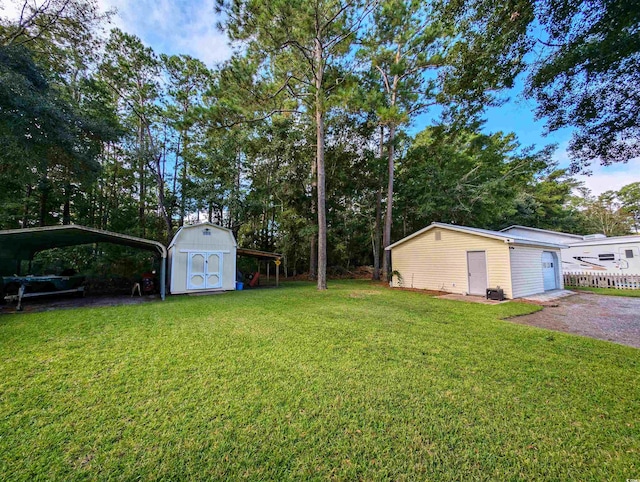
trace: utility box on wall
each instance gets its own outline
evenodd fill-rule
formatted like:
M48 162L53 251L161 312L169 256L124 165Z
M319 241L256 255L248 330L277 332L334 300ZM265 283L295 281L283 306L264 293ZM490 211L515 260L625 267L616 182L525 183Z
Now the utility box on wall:
M486 290L486 298L491 300L502 301L505 299L504 294L504 290L500 288L498 288L492 289L490 288Z

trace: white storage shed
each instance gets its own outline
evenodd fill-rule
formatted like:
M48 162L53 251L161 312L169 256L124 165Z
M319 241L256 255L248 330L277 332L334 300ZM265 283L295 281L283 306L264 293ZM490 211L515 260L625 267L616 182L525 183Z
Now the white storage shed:
M211 223L206 222L198 224L181 227L175 235L168 248L168 257L170 274L169 281L169 293L177 294L219 290L223 291L236 290L236 266L237 244L232 231Z
M505 233L440 223L435 223L385 248L391 251L393 272L392 286L434 290L455 293L485 296L487 288L502 288L506 298L516 298L528 296L563 287L560 263L560 251L563 245L511 235Z

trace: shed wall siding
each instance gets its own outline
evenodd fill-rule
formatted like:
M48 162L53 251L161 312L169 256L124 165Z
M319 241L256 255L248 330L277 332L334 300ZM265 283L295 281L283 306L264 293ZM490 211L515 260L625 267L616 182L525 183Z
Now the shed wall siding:
M235 290L236 270L236 242L232 235L229 231L209 226L196 226L186 227L181 230L169 252L169 268L171 272L171 279L170 293L177 294L202 291L200 290L187 290L188 253L180 251L229 251L223 254L222 290ZM210 229L211 235L207 236L203 235L203 231L206 227Z
M407 241L392 249L392 268L402 275L402 286L412 288L438 290L454 293L468 293L467 251L486 251L488 278L488 286L493 288L500 286L504 291L506 297L512 298L510 261L508 245L502 241L465 233L457 232L445 229L433 229ZM435 241L435 231L440 231L441 240ZM394 275L393 286L400 286L398 278Z

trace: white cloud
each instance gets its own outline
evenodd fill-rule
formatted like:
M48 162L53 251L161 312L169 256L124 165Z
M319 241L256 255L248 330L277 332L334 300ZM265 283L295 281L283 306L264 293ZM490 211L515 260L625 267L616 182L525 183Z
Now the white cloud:
M625 164L621 164L609 166L592 166L591 170L594 173L590 176L576 176L577 179L584 182L586 187L590 189L594 195L598 195L608 190L617 190L626 185L635 182L640 182L640 158L636 158Z
M136 1L120 0L98 0L103 10L112 9L118 10L112 21L113 25L128 33L138 36L146 44L152 47L157 53L178 54L188 54L201 60L210 66L230 58L231 52L226 35L216 28L217 16L214 11L213 1L207 0L182 1L168 0L140 0Z
M219 18L214 12L214 0L96 0L102 11L116 10L116 14L112 17L110 27L117 27L126 32L137 36L147 45L151 46L157 53L176 54L188 54L201 60L211 67L229 58L232 52L226 35L215 28ZM0 0L0 16L12 19L18 18L22 3L17 0ZM42 0L36 0L37 4Z
M16 1L7 0L5 1L0 1L0 16L11 19L18 19L20 15L20 12L23 4Z
M626 185L635 182L640 182L640 158L635 158L623 164L619 163L608 166L603 166L597 163L593 163L589 169L592 173L590 176L582 175L573 176L578 180L584 182L585 187L591 190L593 195L598 195L609 190L617 190ZM570 161L567 151L568 142L561 144L554 155L554 159L559 162L560 167L568 167Z

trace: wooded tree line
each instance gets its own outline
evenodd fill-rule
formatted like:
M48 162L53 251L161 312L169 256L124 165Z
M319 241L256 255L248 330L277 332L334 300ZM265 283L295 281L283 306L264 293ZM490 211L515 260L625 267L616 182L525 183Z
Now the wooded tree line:
M374 265L376 279L390 270L384 246L434 221L495 229L516 224L581 233L625 234L639 227L639 183L594 198L570 176L596 162L621 162L638 155L638 11L624 1L591 2L455 0L422 1L412 0L217 0L223 28L238 48L232 59L212 69L191 56L158 54L133 35L114 29L104 34L107 17L93 1L73 0L24 1L19 19L3 19L0 29L0 229L75 223L167 241L184 222L208 220L232 229L242 246L284 253L287 274L307 272L325 289L327 269L347 269L360 264ZM522 147L512 133L483 133L483 110L504 101L501 95L520 75L550 130L570 125L577 128L571 146L572 169L561 169L550 159L554 147ZM409 133L417 116L427 114L436 119L416 136Z

